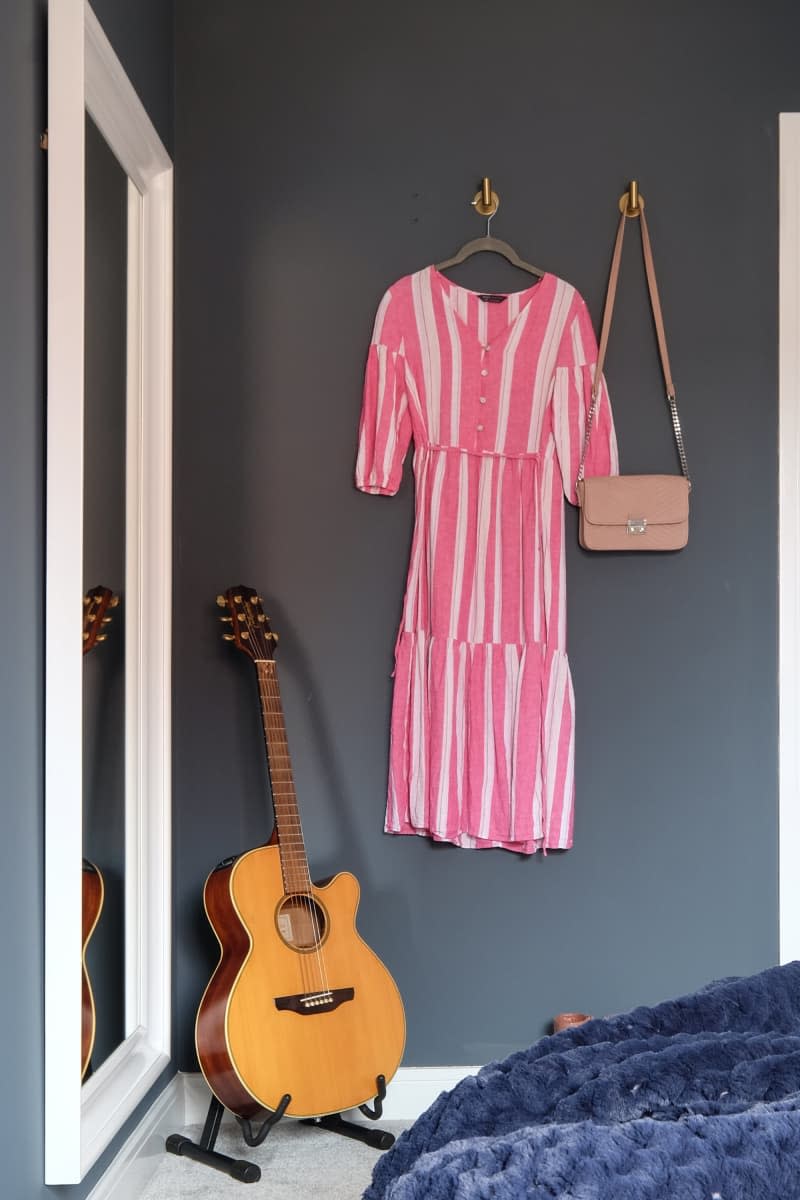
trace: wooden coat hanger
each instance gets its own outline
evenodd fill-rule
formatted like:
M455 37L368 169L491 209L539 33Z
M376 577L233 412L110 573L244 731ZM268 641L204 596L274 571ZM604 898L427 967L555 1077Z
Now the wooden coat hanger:
M546 272L522 259L510 244L490 235L490 223L499 206L499 195L492 190L490 177L483 177L481 189L476 193L472 203L477 212L487 219L486 235L469 241L462 246L453 257L436 264L436 270L441 271L460 264L473 255L480 252L490 252L499 254L513 265L538 277L543 277Z

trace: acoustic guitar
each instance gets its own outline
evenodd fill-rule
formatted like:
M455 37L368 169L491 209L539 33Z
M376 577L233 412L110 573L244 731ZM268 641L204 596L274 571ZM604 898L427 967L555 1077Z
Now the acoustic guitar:
M230 628L225 636L255 664L275 818L274 842L222 863L209 875L204 888L205 911L220 945L220 959L200 1003L196 1024L196 1047L200 1066L212 1092L232 1113L247 1119L278 1109L287 1094L286 1116L319 1117L367 1103L376 1093L376 1077L392 1078L401 1060L405 1038L404 1008L397 988L385 966L359 936L354 926L360 885L347 871L317 884L311 881L296 797L274 657L276 639L254 590L240 585L217 598Z
M102 874L96 866L84 857L82 875L82 949L81 954L82 982L81 1049L81 1080L85 1076L90 1063L96 1032L96 1014L94 998L86 962L86 954L89 942L99 920L104 900L104 884ZM113 620L108 611L118 605L119 597L106 587L97 586L84 596L83 637L83 651L84 655L106 639L105 627Z
M86 963L86 954L89 942L99 920L104 900L104 881L99 869L89 860L84 858L82 869L82 992L81 1019L81 1080L85 1076L90 1063L96 1035L96 1012L93 993Z

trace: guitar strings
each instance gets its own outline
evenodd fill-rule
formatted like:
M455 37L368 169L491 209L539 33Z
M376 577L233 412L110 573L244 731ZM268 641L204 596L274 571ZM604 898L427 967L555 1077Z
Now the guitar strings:
M298 867L302 868L301 890L299 894L292 888L292 894L298 897L300 905L306 908L313 939L319 979L319 988L330 992L324 955L321 949L321 931L318 918L318 909L314 899L298 811L295 804L296 829L288 831L295 840L299 837L300 846L294 845L285 837L282 849L286 852L288 866L296 871ZM261 675L264 685L264 701L270 714L282 722L282 708L277 680L274 670L269 672L266 665L268 660L265 654ZM286 766L280 769L285 773L292 775L284 724L283 732L277 737L271 737L275 754L280 750L286 760ZM250 638L260 644L259 638L263 636L263 630L252 623L249 611L246 616ZM276 819L280 844L280 817L276 806ZM284 886L286 892L288 880L284 871ZM301 967L305 966L304 961L307 956L302 954ZM274 708L269 708L269 701L273 702ZM268 741L268 756L270 752L270 742ZM293 781L290 789L294 793Z
M306 908L314 942L320 990L330 992L325 960L321 945L322 938L317 906L313 896L312 885L295 797L295 813L296 829L284 832L299 840L300 846L281 844L281 834L279 810L283 803L283 789L276 789L273 784L273 802L276 790L281 791L281 804L274 804L279 843L279 851L285 896L289 894L288 869L300 870L305 886L301 888L298 898L301 906ZM256 662L265 721L265 733L268 723L267 714L280 720L283 715L279 689L274 670L270 672L267 667L268 659L265 652L263 624L257 624L252 619L250 605L245 606L245 623L254 652L262 649L264 657ZM275 737L272 729L267 737L268 763L271 754L281 752L286 764L280 768L282 774L292 775L285 729L280 737ZM311 992L306 970L307 953L301 953L301 975L305 992ZM290 791L294 794L293 779ZM284 852L288 852L285 866Z
M289 910L297 903L302 914L307 906L307 901L301 892L297 891L298 860L296 848L293 844L294 829L290 829L283 809L284 801L282 782L271 776L272 782L276 824L278 833L278 846L284 884L284 897L293 902ZM271 718L276 717L275 704L276 697L265 662L262 667L263 700L266 724L271 726ZM299 965L304 993L314 992L319 987L314 978L313 965L306 953L301 952ZM270 729L267 738L268 755L274 765L279 749L278 740L274 735L274 730Z
M321 931L319 923L317 906L314 899L307 858L304 846L299 814L295 807L297 829L292 831L294 838L299 838L300 846L291 847L295 857L294 866L301 866L305 889L300 894L302 903L306 906L315 947L315 956L317 960L320 990L329 991L326 965L321 946ZM266 673L268 689L275 704L276 711L275 715L280 719L282 715L282 708L277 680L274 673ZM284 734L282 739L288 761L288 743ZM292 783L292 791L294 794L294 787ZM288 769L291 774L291 766Z
M306 908L314 942L319 978L319 990L326 992L330 991L325 960L321 945L322 936L318 918L317 906L314 899L307 858L305 851L300 823L299 814L296 809L297 828L289 832L295 839L299 838L300 844L287 847L294 857L289 860L292 867L301 869L301 891L293 893ZM268 699L272 700L275 707L270 710L272 715L280 719L282 715L282 708L278 686L274 673L264 670L265 688ZM282 743L288 760L288 743L284 735L275 741ZM276 810L276 817L279 827L279 842L280 840L280 821ZM303 954L304 959L309 956ZM288 770L291 774L291 766Z
M300 846L290 846L295 861L289 863L295 867L301 866L305 887L301 887L300 903L305 904L313 937L321 990L330 991L324 954L321 947L322 935L318 917L318 908L313 896L313 889L304 844L300 819L295 797L295 811L294 818L298 827L292 833L295 839L299 838ZM292 773L289 756L279 688L275 671L269 672L266 667L267 658L265 654L264 667L265 689L267 696L274 704L274 716L281 722L283 729L276 741L282 744L282 749L287 765L284 769L291 777ZM263 628L254 628L248 611L247 618L250 636L257 641L264 636ZM291 790L294 796L294 785L292 779ZM279 824L279 819L276 811L276 820ZM272 658L274 668L274 654Z
M263 730L269 769L270 757L270 741L268 731L270 713L268 696L266 690L267 682L266 659L255 657L254 661L257 669L259 693L263 718ZM290 894L289 880L287 872L289 865L288 853L284 854L283 850L279 843L279 858L283 887L284 898ZM302 986L304 991L311 991L311 981L308 976L305 955L301 955L300 962L300 970ZM275 816L276 826L279 826L279 816L273 787L273 801L275 808Z

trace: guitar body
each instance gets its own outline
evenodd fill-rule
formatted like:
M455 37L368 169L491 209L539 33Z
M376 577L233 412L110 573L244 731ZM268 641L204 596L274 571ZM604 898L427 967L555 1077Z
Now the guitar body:
M201 1068L212 1091L230 1111L249 1118L264 1110L275 1111L285 1093L292 1095L285 1114L294 1117L319 1116L351 1108L374 1098L377 1074L389 1079L398 1067L405 1044L404 1011L397 987L385 966L361 939L354 926L360 886L350 873L340 873L323 886L312 885L313 909L309 898L284 895L279 846L262 846L209 875L204 890L205 909L221 947L221 959L201 1001L196 1024L196 1045Z
M89 941L96 926L103 906L104 894L104 885L101 873L94 864L84 858L82 875L82 983L81 1048L81 1080L85 1075L90 1062L95 1039L96 1027L96 1016L94 1000L85 957Z
M104 881L100 871L95 864L83 857L82 886L82 946L81 965L82 969L81 1026L81 1080L87 1074L96 1036L96 1013L94 999L86 963L86 950L102 910L104 899ZM83 609L82 654L86 654L108 637L103 628L112 622L110 611L118 606L119 598L107 587L98 584L83 597Z

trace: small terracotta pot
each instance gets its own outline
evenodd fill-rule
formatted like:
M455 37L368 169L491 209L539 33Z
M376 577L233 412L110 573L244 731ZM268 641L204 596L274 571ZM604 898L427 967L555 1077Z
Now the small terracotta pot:
M564 1029L574 1026L582 1024L592 1019L591 1015L577 1012L565 1012L559 1014L554 1018L553 1025L554 1033L558 1033Z

